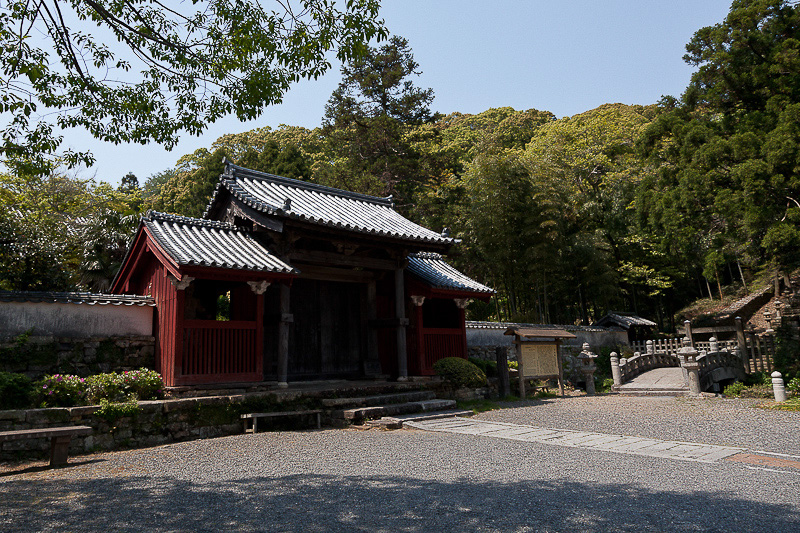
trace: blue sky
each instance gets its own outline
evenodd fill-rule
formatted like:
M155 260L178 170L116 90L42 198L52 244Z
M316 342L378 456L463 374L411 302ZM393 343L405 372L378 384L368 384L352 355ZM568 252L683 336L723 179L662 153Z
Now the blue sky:
M567 2L536 0L383 0L382 15L391 32L408 39L422 73L415 81L418 86L433 89L436 97L432 106L434 111L476 113L495 107L534 108L553 112L559 117L574 115L605 103L648 104L658 101L662 95L679 95L688 84L693 68L683 62L684 47L697 29L723 21L728 12L731 0L674 0L667 2L632 0L574 0ZM183 136L178 146L169 153L158 145L114 145L97 142L84 132L76 130L65 134L65 145L78 149L91 148L98 162L80 174L116 184L130 170L143 182L148 176L173 166L180 156L209 145L222 134L246 131L260 126L298 125L312 128L320 125L325 103L340 81L338 64L332 70L320 80L301 82L286 95L283 104L267 108L259 119L244 123L230 117L213 124L202 137Z

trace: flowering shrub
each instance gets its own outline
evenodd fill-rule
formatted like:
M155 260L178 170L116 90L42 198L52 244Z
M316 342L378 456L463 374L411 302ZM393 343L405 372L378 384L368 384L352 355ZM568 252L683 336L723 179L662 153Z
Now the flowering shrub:
M162 380L160 374L153 370L142 368L138 370L124 372L119 374L122 384L124 396L128 397L133 394L139 399L144 400L156 399L160 397L162 390Z
M43 378L34 384L37 392L37 402L43 407L67 407L84 404L86 399L85 379L77 376L71 375L54 374Z
M109 373L90 376L86 378L80 378L76 376L58 374L46 377L36 383L37 403L43 407L66 407L100 403L101 399L110 402L118 402L133 399L149 400L158 398L161 394L162 386L161 376L155 371L142 368L138 370L119 373Z

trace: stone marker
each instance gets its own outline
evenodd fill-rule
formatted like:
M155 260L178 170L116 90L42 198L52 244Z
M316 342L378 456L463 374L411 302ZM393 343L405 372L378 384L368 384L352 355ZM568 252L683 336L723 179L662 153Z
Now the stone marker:
M787 397L784 384L784 381L780 372L776 371L771 374L774 397L776 402L782 402L786 401Z

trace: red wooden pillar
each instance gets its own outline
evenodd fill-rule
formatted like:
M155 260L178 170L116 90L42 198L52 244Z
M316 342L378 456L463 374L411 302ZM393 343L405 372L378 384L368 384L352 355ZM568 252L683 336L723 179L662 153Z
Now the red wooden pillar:
M417 334L418 372L422 375L426 375L430 369L426 368L425 363L426 359L425 354L425 345L422 302L418 303L414 301L416 308Z
M255 372L263 377L263 365L264 343L264 322L263 318L264 314L264 298L263 291L256 294L256 340L255 353L251 356L255 358L256 365Z
M175 315L174 324L174 346L173 350L174 366L173 383L182 377L184 325L185 301L185 291L179 287L176 293L174 311Z

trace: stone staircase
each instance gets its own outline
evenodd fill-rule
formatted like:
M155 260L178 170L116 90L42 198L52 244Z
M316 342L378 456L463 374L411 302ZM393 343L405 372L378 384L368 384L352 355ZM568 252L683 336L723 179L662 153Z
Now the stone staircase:
M382 394L370 396L341 398L326 398L321 400L322 405L328 412L328 419L333 426L344 427L352 424L359 425L368 424L394 429L400 429L404 422L412 420L423 420L459 416L471 416L473 411L457 410L455 400L437 399L435 393L429 390L420 390L390 394Z

